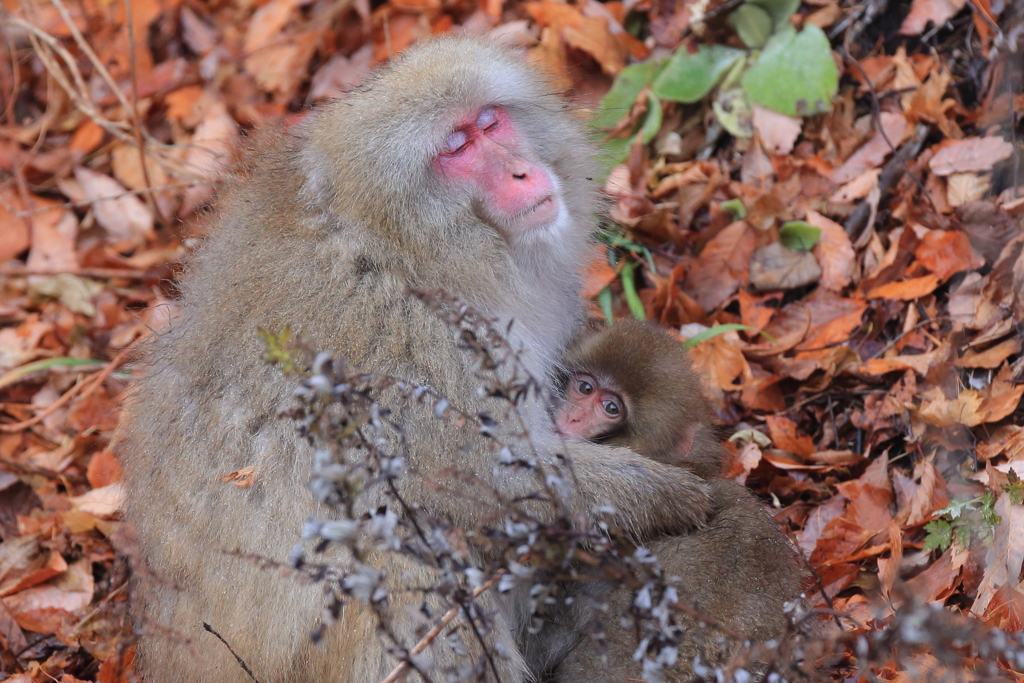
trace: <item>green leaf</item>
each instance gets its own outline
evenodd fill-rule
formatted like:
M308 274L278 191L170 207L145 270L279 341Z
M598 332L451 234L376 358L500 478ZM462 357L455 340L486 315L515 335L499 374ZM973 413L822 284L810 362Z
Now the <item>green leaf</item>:
M662 109L661 102L657 96L649 92L648 101L648 106L646 116L640 132L642 142L645 144L650 142L656 136L660 129L662 124Z
M720 90L711 105L716 117L721 124L729 133L738 138L750 138L753 134L752 107L746 92L741 88L737 87Z
M602 99L592 125L599 129L612 129L627 114L639 95L643 88L650 84L659 66L657 61L649 61L625 67L620 73L607 95Z
M808 251L814 247L820 239L821 229L804 221L791 221L786 223L779 229L780 239L782 245L790 249L797 250Z
M736 31L741 40L749 47L760 49L766 44L773 31L774 25L772 17L768 12L754 4L748 2L742 5L729 15L728 22Z
M756 6L769 14L773 23L773 32L779 32L787 24L790 17L796 12L799 7L801 0L747 0L746 4Z
M922 551L926 553L936 550L945 551L952 543L952 527L947 521L939 519L928 522L925 526L926 535Z
M720 206L721 209L728 212L732 215L734 220L741 220L747 216L747 211L742 201L738 197L721 203Z
M614 322L614 318L612 306L612 292L610 286L607 286L602 289L597 298L599 304L605 319L606 325L611 326Z
M953 521L952 526L952 543L957 549L967 550L970 546L972 528L977 528L979 534L982 538L991 537L992 528L983 524L980 525L967 518L961 518Z
M1002 523L1002 517L995 512L994 506L997 499L991 491L987 491L980 499L980 511L984 522L993 527L997 526Z
M633 275L636 268L639 264L635 260L624 265L620 275L623 286L623 292L627 303L632 313L637 320L646 320L646 315L645 310L637 292Z
M827 36L815 25L807 24L799 34L788 23L767 42L757 61L743 76L742 85L753 102L789 116L806 116L828 112L838 86L838 73Z
M694 347L704 341L713 337L735 330L753 331L755 330L747 325L732 323L730 324L722 324L713 326L686 340L683 343L684 348L689 349Z
M261 328L257 330L258 335L265 341L265 347L262 357L264 361L279 368L285 374L289 375L299 372L301 367L291 350L292 338L290 328L286 326L276 335Z
M33 373L58 367L80 367L84 368L101 367L107 365L108 361L93 359L62 357L55 357L29 363L13 369L0 376L0 387L8 386ZM130 371L114 371L120 376L130 376Z
M972 510L974 505L978 503L983 503L983 498L968 498L962 497L954 500L945 507L935 512L935 516L947 516L953 519L958 518L966 512Z
M700 46L697 53L691 55L684 44L669 59L665 67L653 82L653 91L660 98L664 100L688 103L699 101L707 95L723 76L745 53L741 50L720 45Z
M634 136L626 138L617 138L606 141L602 144L598 154L598 162L602 172L601 177L597 179L604 183L613 168L627 159L631 146L634 141Z
M706 340L724 333L735 330L739 331L756 332L774 343L778 343L777 339L766 333L746 325L734 323L722 324L713 326L686 340L683 343L684 348L688 349L692 348Z

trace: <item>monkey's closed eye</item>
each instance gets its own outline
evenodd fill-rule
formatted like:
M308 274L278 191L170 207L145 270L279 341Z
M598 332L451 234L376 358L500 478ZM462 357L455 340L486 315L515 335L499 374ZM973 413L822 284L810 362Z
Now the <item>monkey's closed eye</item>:
M494 107L487 107L480 112L477 121L477 126L483 130L490 130L497 126L499 119L498 113Z
M451 133L446 140L442 154L449 155L455 155L462 151L469 142L468 136L464 131L456 130Z

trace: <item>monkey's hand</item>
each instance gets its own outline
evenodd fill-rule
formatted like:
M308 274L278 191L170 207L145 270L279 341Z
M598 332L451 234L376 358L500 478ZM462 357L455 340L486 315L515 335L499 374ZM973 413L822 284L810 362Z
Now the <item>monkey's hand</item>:
M591 525L608 519L634 540L640 541L664 534L685 533L704 526L713 506L710 485L694 473L685 469L652 461L628 449L576 441L566 442L565 446L576 485L569 503L574 512L584 513Z

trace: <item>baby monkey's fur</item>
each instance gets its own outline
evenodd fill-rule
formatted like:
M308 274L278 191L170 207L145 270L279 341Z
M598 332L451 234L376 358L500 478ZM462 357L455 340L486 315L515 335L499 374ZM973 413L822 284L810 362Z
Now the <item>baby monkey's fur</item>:
M564 365L568 373L585 373L628 394L631 406L624 429L606 440L660 461L688 468L709 479L714 506L706 527L690 533L660 538L646 545L658 557L666 577L675 577L681 602L746 639L765 640L779 636L787 624L783 604L799 597L801 577L795 549L749 490L733 481L721 478L722 448L712 429L710 408L681 343L658 326L622 320L609 329L585 337L568 352ZM643 679L642 665L632 658L637 645L633 625L621 623L631 610L633 591L610 583L582 581L567 588L573 605L554 615L540 637L554 658L569 652L555 668L553 680L563 683L617 682ZM665 678L671 683L694 681L693 662L699 656L704 665L722 664L740 644L682 611L677 613L680 622L687 627L675 665L668 668ZM588 636L599 622L605 626L607 647L606 657L597 641ZM599 607L607 602L607 613Z

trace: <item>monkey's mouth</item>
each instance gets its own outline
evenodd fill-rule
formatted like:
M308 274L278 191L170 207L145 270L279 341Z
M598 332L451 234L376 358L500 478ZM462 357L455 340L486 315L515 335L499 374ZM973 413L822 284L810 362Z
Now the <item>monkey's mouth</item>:
M523 228L530 229L543 227L551 223L557 215L557 210L556 201L554 195L548 194L535 204L520 212L513 218L513 222L519 225Z

